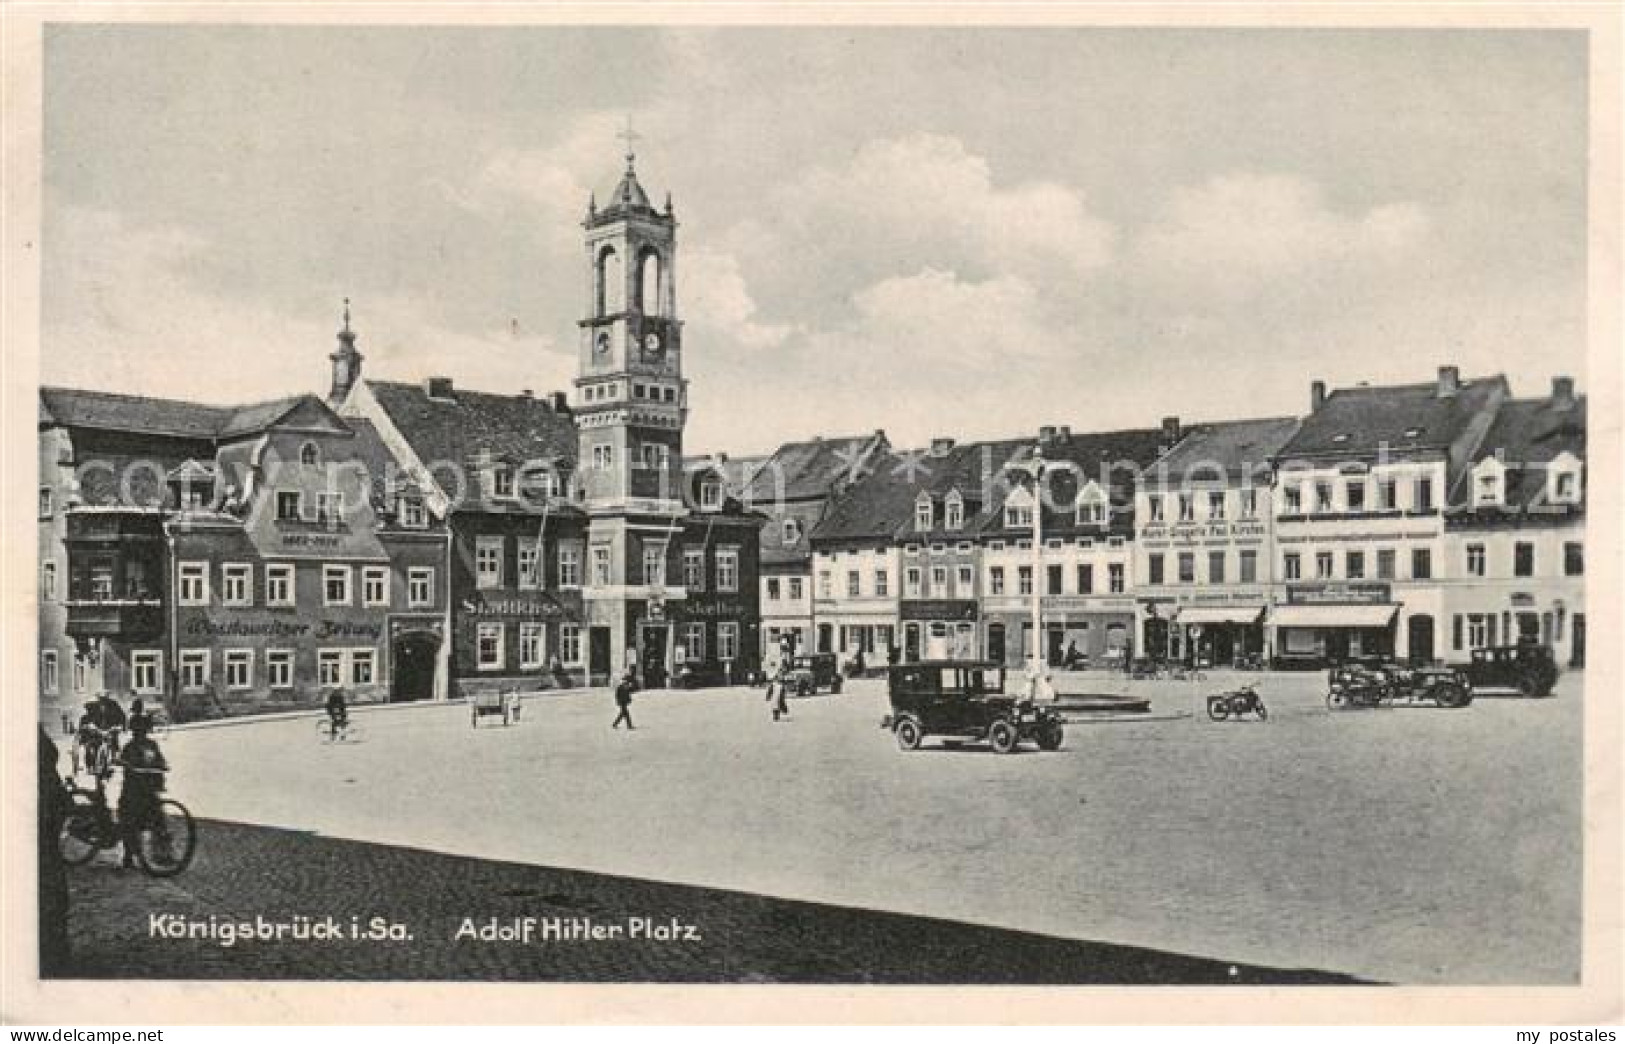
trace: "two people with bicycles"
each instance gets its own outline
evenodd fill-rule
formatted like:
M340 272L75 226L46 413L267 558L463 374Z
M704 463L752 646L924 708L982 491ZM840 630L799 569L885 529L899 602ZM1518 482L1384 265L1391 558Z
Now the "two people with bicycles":
M159 746L151 737L152 719L145 714L132 716L129 723L131 737L118 756L118 763L125 774L117 805L117 816L123 848L123 868L134 868L143 830L163 830L163 818L160 812L161 795L169 766ZM170 839L161 836L155 839L158 845L168 844Z
M94 775L105 771L120 754L120 734L130 723L121 705L104 691L84 707L75 732L74 761L76 770L82 768Z

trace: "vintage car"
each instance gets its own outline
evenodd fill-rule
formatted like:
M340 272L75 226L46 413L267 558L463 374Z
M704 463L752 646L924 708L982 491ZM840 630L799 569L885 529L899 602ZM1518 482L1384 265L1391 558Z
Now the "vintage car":
M1345 663L1329 670L1327 704L1331 710L1404 704L1430 703L1442 708L1461 708L1472 704L1473 692L1465 675L1453 668L1441 667L1411 667L1389 662L1375 663Z
M1527 698L1544 698L1550 696L1560 673L1550 646L1533 643L1476 649L1472 651L1470 662L1457 665L1457 669L1465 675L1475 692L1499 690L1515 691Z
M788 665L787 680L789 691L799 696L811 695L820 689L824 689L835 695L842 690L843 682L837 656L831 652L795 655Z
M964 740L988 742L996 753L1010 753L1024 740L1035 742L1044 751L1056 750L1063 741L1063 720L1053 711L1005 692L1005 669L998 663L969 661L927 661L889 667L887 676L891 713L883 717L880 726L892 732L901 750L917 750L928 736L940 736L949 744Z

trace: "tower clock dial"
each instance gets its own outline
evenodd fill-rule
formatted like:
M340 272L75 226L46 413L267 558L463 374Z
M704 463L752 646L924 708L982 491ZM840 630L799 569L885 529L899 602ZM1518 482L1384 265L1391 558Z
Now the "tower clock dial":
M651 362L658 362L663 358L665 347L659 333L650 332L644 339L644 357Z
M599 361L607 358L609 354L611 344L609 335L606 333L600 333L596 339L594 346L594 355Z

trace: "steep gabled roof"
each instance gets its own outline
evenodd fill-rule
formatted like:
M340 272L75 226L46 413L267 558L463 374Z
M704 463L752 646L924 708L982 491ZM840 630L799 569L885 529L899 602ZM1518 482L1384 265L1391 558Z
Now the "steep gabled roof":
M97 429L182 438L217 440L257 434L275 426L295 412L304 412L342 431L337 415L316 396L304 394L235 406L218 406L185 401L75 389L41 387L41 424Z
M1371 456L1383 451L1398 453L1420 450L1444 450L1465 432L1476 416L1506 393L1507 383L1503 376L1463 381L1455 395L1441 396L1436 382L1390 386L1362 386L1334 390L1320 408L1303 418L1298 431L1281 450L1281 459Z
M791 500L814 499L830 495L838 487L860 477L877 449L885 446L884 432L877 432L863 436L816 438L811 440L785 443L756 468L745 491L745 500L764 508L780 499Z
M39 394L43 409L41 421L65 427L77 427L191 438L213 439L231 416L233 409L183 401L78 389L42 387Z
M1186 432L1178 445L1158 459L1154 469L1147 474L1148 485L1177 485L1187 480L1235 478L1245 473L1260 477L1268 471L1272 462L1296 433L1300 422L1295 416L1218 422L1193 425Z
M368 379L366 383L376 401L425 468L450 465L460 469L468 484L463 503L489 510L509 506L506 501L492 502L480 487L484 477L476 465L485 460L549 465L567 473L575 470L577 447L576 430L570 413L555 411L546 400L522 395L505 395L451 388L446 395L431 396L425 386Z
M1520 511L1533 506L1551 509L1544 497L1548 480L1547 464L1566 453L1584 462L1586 455L1587 399L1581 396L1566 408L1559 408L1548 398L1504 401L1494 421L1479 446L1473 461L1474 466L1489 458L1498 458L1504 466L1504 509L1476 509L1482 511ZM1449 503L1463 505L1466 513L1473 513L1471 492L1472 468L1467 468L1460 477Z

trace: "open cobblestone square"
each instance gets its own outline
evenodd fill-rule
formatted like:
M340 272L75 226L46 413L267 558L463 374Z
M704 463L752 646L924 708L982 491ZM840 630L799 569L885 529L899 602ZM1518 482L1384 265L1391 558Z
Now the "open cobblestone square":
M1551 700L1481 698L1462 711L1424 707L1332 712L1324 704L1324 674L1218 674L1203 681L1128 682L1102 673L1099 686L1151 696L1148 716L1072 722L1061 750L1000 756L975 745L903 753L878 725L887 705L882 682L856 681L839 695L792 700L790 720L775 723L759 689L639 693L632 710L636 731L611 731L614 701L600 690L529 698L518 725L471 727L466 705L435 704L357 713L364 741L322 744L309 716L174 730L162 741L173 768L168 789L203 821L198 865L176 880L156 883L96 866L73 872L76 951L91 967L120 936L152 953L146 910L253 917L264 887L284 913L330 913L329 875L354 871L386 910L419 905L440 922L559 912L526 896L562 891L632 916L660 918L693 901L589 876L606 875L849 908L820 945L839 953L881 929L851 920L851 907L1274 968L1307 969L1399 983L1575 983L1580 963L1582 674L1566 675ZM404 862L331 845L314 857L307 839L219 823L591 874L488 902L455 861ZM772 963L738 958L776 946L764 920L729 916L733 957L713 950L704 967L732 979ZM1269 722L1209 722L1200 707L1203 695L1254 680L1270 708ZM581 967L581 978L691 978L664 966L638 964ZM232 886L209 885L207 902L187 891L220 858L232 864ZM1116 981L1096 963L1072 963L1078 981ZM818 977L804 961L763 974ZM1160 981L1206 981L1192 965ZM1059 980L1026 964L1027 981Z

